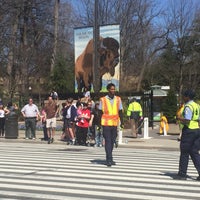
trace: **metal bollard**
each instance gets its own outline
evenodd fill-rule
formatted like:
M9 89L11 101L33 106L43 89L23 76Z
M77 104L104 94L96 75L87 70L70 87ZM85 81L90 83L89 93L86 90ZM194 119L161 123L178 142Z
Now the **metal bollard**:
M164 128L163 133L164 131L164 136L167 136L166 126L164 122Z
M150 138L149 135L149 121L147 117L145 117L144 120L144 139L149 139Z
M123 133L121 128L119 128L118 135L118 144L122 144L122 137Z

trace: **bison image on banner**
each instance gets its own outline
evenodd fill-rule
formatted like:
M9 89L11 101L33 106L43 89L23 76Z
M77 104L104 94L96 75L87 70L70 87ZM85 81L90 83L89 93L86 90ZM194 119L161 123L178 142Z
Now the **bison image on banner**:
M96 81L100 81L101 85L101 92L105 92L107 84L112 82L116 85L116 89L119 90L119 32L119 25L109 25L105 26L100 26L100 46L98 51L99 53L99 63L100 65L99 70L100 80L94 80ZM93 28L91 27L83 28L78 28L74 30L75 46L75 92L83 92L84 87L88 88L92 90L93 84L92 86L93 80Z

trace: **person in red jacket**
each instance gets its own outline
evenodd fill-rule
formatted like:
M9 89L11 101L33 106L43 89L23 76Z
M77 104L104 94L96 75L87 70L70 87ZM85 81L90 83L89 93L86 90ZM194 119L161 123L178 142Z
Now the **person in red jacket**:
M83 107L78 116L77 115L78 120L76 124L77 125L76 134L77 143L78 145L82 145L86 146L87 145L86 143L88 130L90 118L91 118L91 112L88 108L88 104L86 103L82 103L83 105Z

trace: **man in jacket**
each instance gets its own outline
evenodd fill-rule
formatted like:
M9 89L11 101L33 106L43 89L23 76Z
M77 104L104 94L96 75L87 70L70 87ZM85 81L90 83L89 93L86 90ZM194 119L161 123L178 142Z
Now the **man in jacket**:
M142 108L140 104L136 101L136 98L133 98L132 102L129 104L127 112L127 116L128 116L130 121L132 134L134 138L137 138L138 133L139 129L138 127L139 121L142 117L143 113L142 115Z
M115 86L112 82L107 85L108 94L100 99L100 102L99 107L101 118L100 116L101 121L101 125L103 130L103 136L105 140L106 163L106 165L109 167L116 164L113 160L113 158L112 153L114 144L116 140L117 134L117 128L119 124L119 122L122 129L124 125L123 118L123 108L121 99L119 96L115 96Z
M197 178L198 181L200 181L200 156L199 152L200 148L200 131L199 126L200 112L200 108L198 104L193 101L195 94L192 90L186 90L183 95L183 99L185 103L184 111L183 112L182 117L178 118L180 121L184 126L182 130L182 132L180 144L180 150L179 171L177 175L173 178L175 179L182 180L186 180L187 176L187 171L189 159L189 155L190 156L199 175Z

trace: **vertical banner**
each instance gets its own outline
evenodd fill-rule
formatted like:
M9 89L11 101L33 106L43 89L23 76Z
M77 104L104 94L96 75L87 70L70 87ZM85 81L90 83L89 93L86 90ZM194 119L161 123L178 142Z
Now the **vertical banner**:
M100 92L107 92L106 87L108 83L113 83L116 85L116 89L119 90L120 62L120 44L119 46L120 36L119 25L107 25L105 26L100 26L100 46L98 51L99 53L99 59L100 67L99 72L100 76L100 80L93 80L93 72L92 74L93 66L93 27L89 27L79 28L74 29L75 59L75 92L83 92L84 87L90 88L93 92L93 84L92 86L93 81L101 81L101 88Z

